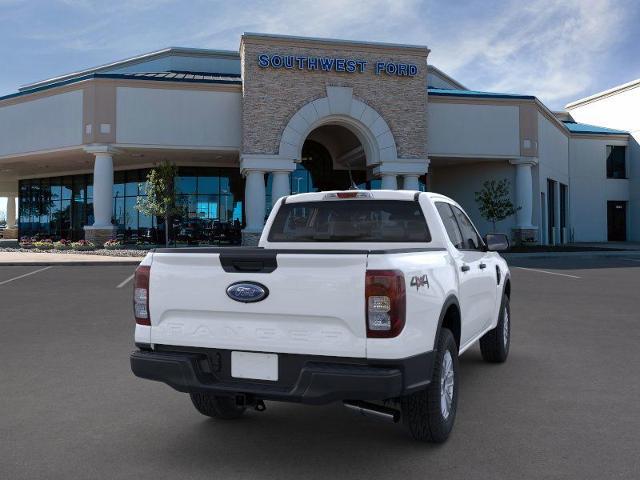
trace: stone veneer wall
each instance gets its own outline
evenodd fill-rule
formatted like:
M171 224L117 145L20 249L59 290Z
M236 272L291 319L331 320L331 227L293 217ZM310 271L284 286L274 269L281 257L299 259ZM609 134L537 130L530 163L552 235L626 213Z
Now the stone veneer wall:
M349 42L344 44L311 43L295 39L277 40L267 37L244 36L241 46L241 54L243 85L243 125L242 154L277 154L282 133L292 115L306 104L316 99L326 97L326 86L341 86L352 87L354 96L376 110L387 121L395 140L399 158L427 159L426 141L427 75L427 49L392 47L375 48ZM350 73L285 69L261 68L258 64L258 55L263 53L301 56L330 57L366 60L368 64L365 73ZM412 63L418 66L418 74L413 77L390 76L384 73L376 75L374 70L376 61Z
M84 228L84 239L93 243L98 247L102 247L106 241L115 238L116 228L112 227L113 228Z
M6 228L8 229L0 230L0 237L4 239L17 239L18 237L18 229L16 228Z

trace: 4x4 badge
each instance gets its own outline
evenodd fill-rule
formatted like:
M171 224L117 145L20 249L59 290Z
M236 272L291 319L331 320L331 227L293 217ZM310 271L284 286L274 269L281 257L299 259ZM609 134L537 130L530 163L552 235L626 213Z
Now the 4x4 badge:
M412 277L410 282L410 286L414 287L415 286L417 291L421 287L426 285L427 288L429 288L429 284L427 275L425 274L421 276L414 276Z

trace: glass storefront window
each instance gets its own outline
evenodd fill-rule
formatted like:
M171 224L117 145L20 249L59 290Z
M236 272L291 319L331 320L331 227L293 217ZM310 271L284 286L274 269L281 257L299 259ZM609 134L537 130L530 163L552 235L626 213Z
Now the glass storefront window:
M198 193L203 194L217 194L219 191L220 182L219 181L219 177L207 176L203 176L198 178Z
M132 230L138 230L139 226L138 217L138 210L136 209L137 197L126 197L125 202L125 221L127 236L130 237Z
M70 200L72 197L72 177L65 177L60 180L62 180L61 191L61 199L64 200Z
M175 186L177 193L182 194L195 194L197 191L197 177L193 176L178 176L175 180Z
M91 174L87 176L86 181L86 195L88 199L93 197L93 175Z
M124 231L125 227L124 197L115 197L113 200L113 223L117 228L119 232Z
M180 168L175 187L181 192L179 203L184 209L184 215L172 220L171 238L179 243L239 243L243 217L244 182L236 168L194 168ZM38 236L55 240L62 238L76 240L84 237L83 226L94 224L92 175L75 175L71 176L28 180L21 180L19 188L20 196L19 227L21 236ZM131 170L114 172L113 201L113 223L116 227L117 238L126 242L162 243L164 238L163 220L142 214L136 208L138 198L145 195L145 181L149 170Z
M123 198L125 195L125 190L124 186L125 180L125 172L119 171L114 172L113 195L116 198Z
M139 194L138 189L139 180L138 178L137 171L128 174L127 177L126 182L124 186L125 190L124 194L128 197L133 196L135 197Z

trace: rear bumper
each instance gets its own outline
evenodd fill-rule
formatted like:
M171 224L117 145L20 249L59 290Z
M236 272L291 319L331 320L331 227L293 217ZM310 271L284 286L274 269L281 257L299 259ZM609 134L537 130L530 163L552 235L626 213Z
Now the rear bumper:
M429 384L432 375L434 351L399 360L382 360L279 354L279 381L275 382L232 378L230 374L231 351L227 350L158 346L153 351L142 349L131 354L131 367L134 374L139 377L166 383L178 391L187 392L205 391L223 395L233 395L242 394L261 399L286 401L313 404L324 404L341 400L381 400L398 397L419 390Z

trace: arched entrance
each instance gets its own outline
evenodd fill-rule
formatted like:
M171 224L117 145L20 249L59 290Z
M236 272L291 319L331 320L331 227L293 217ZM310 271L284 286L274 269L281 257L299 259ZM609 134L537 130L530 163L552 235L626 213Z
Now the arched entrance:
M395 140L388 124L378 112L354 96L351 87L326 86L327 96L307 103L294 113L288 121L279 138L279 145L276 153L243 153L240 159L241 173L246 177L245 200L246 226L242 233L244 244L256 243L272 204L280 198L291 194L322 190L334 190L347 189L356 184L358 188L395 190L400 186L414 191L420 188L419 177L425 173L429 162L424 158L399 158Z
M322 191L329 190L343 190L358 186L363 189L371 186L366 183L371 179L371 168L367 166L367 160L364 148L359 138L349 128L336 124L327 124L316 128L310 132L303 144L298 171L305 169L309 174L313 189ZM296 185L292 185L292 192L300 193L305 192ZM301 183L297 179L295 183Z
M381 180L373 176L373 167L367 165L367 160L365 150L359 138L348 128L341 125L329 123L318 127L311 131L303 142L299 161L295 165L295 170L290 173L290 190L291 194L333 190L345 190L356 187L360 189L381 189ZM267 195L271 197L273 181L273 175L268 175L267 180ZM269 198L267 202L267 210L269 210L273 199Z

